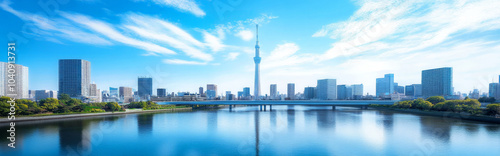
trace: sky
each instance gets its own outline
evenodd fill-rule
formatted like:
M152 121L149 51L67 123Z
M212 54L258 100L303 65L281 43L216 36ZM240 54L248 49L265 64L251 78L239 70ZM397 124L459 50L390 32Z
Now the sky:
M261 53L261 95L269 94L269 84L277 84L279 93L286 93L286 83L295 83L297 92L303 92L304 87L315 86L318 79L332 78L337 80L337 84L364 84L364 94L375 94L375 79L394 72L394 80L401 85L420 84L422 70L443 67L453 67L453 84L456 91L467 93L475 88L488 93L488 83L499 81L500 69L500 1L496 0L428 0L401 1L383 0L322 0L310 1L288 0L130 0L115 1L93 0L78 0L18 1L0 0L0 16L2 20L0 27L0 41L7 47L7 42L16 41L17 63L29 67L29 90L58 90L58 59L83 59L91 62L91 79L102 91L112 87L127 86L137 89L137 77L148 76L153 78L154 88L166 88L168 92L188 91L197 93L200 86L206 88L206 84L218 84L218 95L230 91L235 94L245 87L250 87L252 94L254 81L255 25L259 23L259 41ZM7 60L6 55L1 55L0 60Z

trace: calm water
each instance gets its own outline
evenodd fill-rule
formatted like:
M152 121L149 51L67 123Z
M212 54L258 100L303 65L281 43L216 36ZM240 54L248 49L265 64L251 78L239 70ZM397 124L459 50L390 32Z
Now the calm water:
M407 114L388 111L368 110L362 110L354 108L338 107L334 112L330 107L274 106L272 111L259 112L257 107L236 107L230 112L228 108L217 110L202 110L189 112L167 113L133 114L112 116L25 123L17 123L17 148L13 150L7 147L7 141L6 125L1 125L0 155L166 155L256 155L256 151L260 155L496 155L500 155L500 124L494 124Z

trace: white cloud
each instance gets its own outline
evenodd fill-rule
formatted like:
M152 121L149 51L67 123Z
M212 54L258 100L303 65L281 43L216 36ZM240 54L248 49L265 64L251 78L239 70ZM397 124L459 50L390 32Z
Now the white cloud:
M113 28L113 26L105 22L98 20L92 18L84 15L68 13L64 12L60 12L62 16L76 23L80 24L109 38L118 42L146 50L148 52L152 52L162 54L176 54L176 52L166 48L153 43L146 42L129 37L124 35L120 32Z
M171 64L186 65L205 65L208 63L204 62L190 61L178 59L164 59L163 62L167 64Z
M195 0L152 0L156 3L162 5L174 7L180 10L189 12L199 17L202 17L206 15L206 13L193 1Z
M167 21L147 16L139 15L135 14L131 14L126 17L132 22L124 26L126 28L131 30L135 33L144 38L162 42L167 44L172 47L180 50L190 57L200 59L206 61L212 61L213 57L209 54L203 52L204 44L195 39L190 34L178 27L171 23Z
M242 30L240 31L234 35L240 38L245 41L249 41L249 40L253 39L254 34L253 33L252 31L248 30Z
M206 44L213 52L217 52L222 50L227 46L223 44L220 38L213 35L205 31L203 31L203 37Z
M232 53L228 53L227 57L226 55L226 60L234 60L241 54L236 52L230 52Z
M80 28L74 25L69 21L62 19L52 18L50 19L44 16L16 10L10 7L10 1L4 1L0 4L0 8L18 17L27 23L28 26L35 26L30 28L30 32L25 32L23 33L35 36L38 38L43 38L50 41L58 43L64 43L59 40L53 37L61 37L75 42L91 44L100 45L111 45L112 43L98 35L86 31L82 28Z
M297 54L297 53L300 49L298 45L294 43L286 43L278 45L277 46L273 51L272 50L269 56L262 55L262 68L264 69L280 67L287 67L287 68L291 67L295 65L299 65L305 63L312 63L316 58L317 57L313 54Z

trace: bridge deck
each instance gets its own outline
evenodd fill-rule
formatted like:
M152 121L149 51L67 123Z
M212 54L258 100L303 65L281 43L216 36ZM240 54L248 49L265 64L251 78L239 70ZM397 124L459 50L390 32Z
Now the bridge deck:
M301 100L279 101L274 101L264 100L262 101L182 101L162 102L158 102L158 104L167 105L314 105L337 106L366 106L370 104L391 105L398 101L382 100L321 100L315 101L317 100Z

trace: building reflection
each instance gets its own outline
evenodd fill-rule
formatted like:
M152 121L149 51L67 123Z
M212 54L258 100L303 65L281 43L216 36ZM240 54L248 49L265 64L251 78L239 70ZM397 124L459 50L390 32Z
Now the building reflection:
M316 115L317 117L317 124L318 128L322 129L326 129L335 127L335 116L334 111L326 110L318 110Z
M437 139L441 141L441 142L448 143L450 140L451 127L453 123L452 124L450 120L443 119L445 118L438 118L422 116L421 118L420 116L421 132L422 136L431 139Z
M381 120L377 120L377 124L380 125L380 124L383 125L384 129L384 132L387 134L391 134L393 132L394 122L394 112L388 111L376 111L376 115L378 116L382 116L383 118Z
M259 111L255 111L254 113L254 117L255 131L255 150L256 156L260 155L259 154L259 138L260 140L259 131Z
M293 106L288 106L287 113L287 122L288 128L290 131L294 131L293 130L295 126L295 109L294 111Z
M218 113L216 112L211 111L207 112L207 128L209 132L217 132L218 120Z
M138 130L139 135L148 135L152 134L153 126L153 118L154 114L152 113L148 113L150 114L138 114L137 118L137 122Z
M270 125L272 128L276 128L277 122L276 111L271 111L270 114Z
M64 121L59 123L59 142L61 155L79 155L85 153L89 153L91 150L91 133L90 129L91 120L71 120L69 121Z

